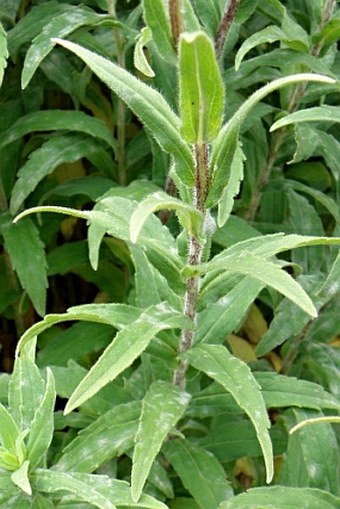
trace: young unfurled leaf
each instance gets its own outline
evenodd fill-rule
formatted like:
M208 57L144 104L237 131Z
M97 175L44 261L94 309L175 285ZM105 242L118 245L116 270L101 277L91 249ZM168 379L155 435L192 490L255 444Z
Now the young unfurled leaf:
M273 454L271 441L268 430L270 425L264 401L258 384L247 365L243 362L235 357L223 345L213 345L201 344L196 346L182 355L187 361L197 369L205 373L224 387L227 392L230 392L242 409L247 413L255 428L259 442L261 446L266 466L267 477L266 478L268 483L272 480L273 474Z
M144 27L137 38L137 39L134 51L134 63L135 67L147 77L154 77L155 74L148 61L145 55L144 50L145 45L152 40L152 35L151 31L149 27Z
M179 82L180 114L182 123L181 132L186 141L197 144L208 143L215 139L221 128L222 122L224 95L224 89L212 42L204 32L196 32L192 33L183 33L180 39L179 54Z
M20 468L15 471L11 474L11 479L13 482L15 484L24 492L30 495L32 494L32 490L29 479L28 474L28 470L30 465L30 461L24 461Z
M54 380L53 374L49 368L47 368L47 376L46 387L44 397L39 407L36 411L30 427L30 431L27 444L27 457L32 467L38 466L44 456L47 452L52 440L54 428L54 416L53 414L56 396Z
M138 502L153 462L168 434L182 416L190 400L190 395L171 384L159 381L151 385L143 400L142 409L139 425L136 437L136 443L133 456L133 461L131 485L132 500Z

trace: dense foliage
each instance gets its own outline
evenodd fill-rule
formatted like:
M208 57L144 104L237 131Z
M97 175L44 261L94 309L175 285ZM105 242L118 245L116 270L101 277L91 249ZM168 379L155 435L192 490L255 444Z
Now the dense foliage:
M336 48L340 33L340 8L335 0L95 0L0 0L0 309L3 372L0 376L0 508L75 509L97 508L243 509L282 508L340 509L339 399L340 191L340 59Z

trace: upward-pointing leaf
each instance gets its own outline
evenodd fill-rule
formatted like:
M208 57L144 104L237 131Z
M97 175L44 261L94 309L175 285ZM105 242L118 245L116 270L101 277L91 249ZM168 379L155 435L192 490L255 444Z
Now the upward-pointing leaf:
M119 332L113 341L106 349L98 360L75 390L68 402L65 409L65 414L69 413L74 409L86 401L99 391L104 386L115 378L138 358L156 334L163 330L167 329L187 327L191 327L192 325L190 320L162 303L158 305L149 307L141 314L139 318Z
M151 132L161 147L172 155L179 166L180 171L178 172L182 180L192 187L194 178L193 159L191 151L189 147L183 140L179 133L179 119L159 92L145 84L123 69L102 57L78 45L71 42L59 39L53 40L74 53L86 63L90 68L110 89L118 95L141 120Z
M171 384L163 382L154 382L150 387L144 398L140 420L136 438L136 445L134 450L131 485L131 493L133 501L138 502L153 462L168 434L182 416L190 400L190 395Z
M272 480L273 474L273 454L271 441L268 430L270 426L265 404L260 391L260 387L246 364L234 356L222 345L217 345L199 344L181 356L197 369L205 373L224 387L226 391L230 392L242 409L247 413L255 428L259 442L261 446L266 466L268 484Z
M180 40L179 53L179 72L180 106L182 124L181 132L186 141L199 144L211 142L217 135L221 127L223 109L224 89L212 42L204 32L195 32L193 33L183 33Z
M6 69L7 63L8 54L7 45L7 38L5 30L4 30L2 25L0 22L0 87L1 85L3 80L4 72L5 67Z

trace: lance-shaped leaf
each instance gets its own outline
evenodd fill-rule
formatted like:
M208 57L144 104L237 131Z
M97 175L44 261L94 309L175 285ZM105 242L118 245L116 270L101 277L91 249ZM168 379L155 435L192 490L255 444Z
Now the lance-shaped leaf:
M17 451L16 443L20 433L16 423L11 415L4 405L0 404L0 442L4 448L5 448L11 453L15 455Z
M134 66L141 72L146 76L151 78L155 76L155 74L148 61L143 49L146 44L152 40L152 33L149 27L144 27L139 34L136 39L136 43L134 51Z
M176 53L174 47L171 31L170 22L166 12L166 5L163 0L142 0L144 18L146 23L152 32L152 37L159 53L168 64L176 65Z
M38 149L33 152L26 163L18 172L18 179L13 188L10 206L11 213L15 214L26 198L36 187L43 178L53 172L55 168L64 163L71 163L95 153L98 149L98 143L94 138L81 134L71 133L56 137L52 137Z
M86 63L89 67L111 90L118 95L141 120L151 132L161 147L172 155L179 166L181 180L192 187L194 179L193 160L191 150L179 133L180 122L178 117L171 109L161 94L151 87L145 84L126 71L115 64L100 56L78 45L65 40L57 39L56 42L73 52Z
M340 110L339 106L322 105L324 106L310 108L292 113L278 120L271 126L270 131L274 131L278 129L288 125L293 124L304 122L323 122L340 123Z
M258 102L262 100L265 96L278 89L285 86L296 83L313 81L328 84L334 84L335 80L325 76L316 74L306 73L304 74L298 74L280 78L266 85L258 90L247 99L220 131L213 143L211 156L210 169L212 176L212 180L208 197L206 203L207 207L211 207L217 203L225 186L226 180L228 179L229 165L232 159L237 146L236 142L239 134L240 127L248 115Z
M326 491L310 488L301 488L278 486L251 489L250 490L222 503L219 509L288 509L339 509L340 505L339 498Z
M105 125L103 121L79 111L56 110L50 110L33 112L21 117L8 129L1 134L0 147L1 148L32 132L37 131L63 130L72 131L79 131L104 141L115 150L116 144L110 130Z
M54 378L51 370L47 367L47 377L45 394L31 424L31 427L27 444L27 457L32 467L38 466L46 453L52 441L54 426L54 416L53 414L56 396Z
M249 253L245 252L240 256L217 261L212 260L211 262L197 267L196 273L204 273L210 270L226 270L251 276L260 282L272 287L287 297L312 317L317 317L317 312L313 303L310 298L300 285L286 272L281 269L280 265ZM186 275L186 268L183 273Z
M45 26L40 34L36 36L26 54L24 64L22 75L22 88L26 87L42 61L50 52L56 44L53 38L66 36L82 26L96 24L108 18L107 16L98 14L88 8L80 6L74 6L72 9L55 17Z
M188 440L173 440L165 444L164 453L174 468L185 487L198 503L202 509L208 509L217 508L220 502L233 496L233 491L226 479L226 475L224 469L215 456L206 450L190 443Z
M163 330L175 328L192 327L192 324L190 320L162 303L158 305L150 307L143 312L138 319L126 327L118 333L113 341L105 350L101 356L73 393L66 406L65 411L65 415L90 398L134 362L145 349L156 334Z
M141 416L136 437L136 443L133 456L133 462L131 484L131 496L134 501L138 503L140 497L154 460L168 434L184 413L190 399L190 395L171 384L159 381L151 385L143 400Z
M166 209L171 210L175 210L182 226L190 235L198 236L203 219L202 213L193 207L185 203L162 192L158 192L153 194L139 204L131 217L130 226L130 234L132 242L136 242L142 227L149 215L157 211Z
M224 89L212 42L205 32L194 32L192 33L183 33L180 38L179 53L179 86L180 114L182 123L181 132L186 141L197 144L208 143L215 139L221 129L224 97Z
M39 236L39 232L32 220L29 218L19 224L15 224L9 223L1 229L5 243L5 248L10 257L12 265L16 272L22 286L27 292L36 310L42 317L45 313L47 280L47 265L45 256L44 245Z
M3 79L4 75L4 71L7 65L8 52L7 47L7 36L5 31L3 28L2 24L0 22L0 86L1 86Z
M264 401L260 391L260 387L246 364L234 356L222 345L206 345L201 344L182 354L182 357L198 370L202 371L212 378L224 387L227 392L230 392L239 405L247 414L254 425L263 454L266 466L267 478L268 483L272 480L273 474L273 454L271 440L268 430L270 425Z
M168 506L148 495L142 495L140 502L136 504L132 501L129 483L124 481L108 478L108 476L77 473L64 473L51 470L41 469L37 469L31 476L32 482L32 487L41 492L52 493L56 493L62 489L67 491L73 494L77 501L85 501L96 507L103 509L114 509L117 507L131 507L150 509L168 509Z

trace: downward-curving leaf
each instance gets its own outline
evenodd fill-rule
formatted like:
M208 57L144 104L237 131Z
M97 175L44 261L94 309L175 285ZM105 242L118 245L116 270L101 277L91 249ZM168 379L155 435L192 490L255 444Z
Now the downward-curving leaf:
M141 120L151 132L161 147L172 155L178 164L180 169L180 179L192 187L194 178L193 159L191 151L189 147L183 140L179 133L180 124L179 119L159 92L140 81L128 72L102 57L76 44L59 39L54 40L80 57L102 81L125 102L128 106Z
M169 383L158 381L151 385L143 399L142 410L136 437L136 443L133 456L133 461L131 483L131 496L134 501L138 502L142 493L144 485L148 476L153 463L162 445L168 434L184 413L190 399L190 395L177 387Z
M81 6L75 6L71 9L55 17L45 26L40 34L36 36L26 54L24 64L22 75L22 88L26 87L42 61L50 52L56 44L53 38L66 36L82 26L87 25L94 25L107 18L107 16L98 14L88 8Z
M17 274L22 287L26 290L37 312L42 316L45 314L46 296L46 289L48 285L47 276L47 265L45 256L44 245L40 238L38 229L30 218L28 218L19 224L10 223L0 229L5 242L5 247L10 257L12 265Z
M225 471L217 459L208 451L190 443L189 440L174 440L166 443L164 449L165 455L172 465L180 478L184 486L194 498L202 509L216 509L221 501L230 498L233 494L232 489L226 479Z
M235 59L235 67L236 71L239 70L241 63L245 56L250 50L259 45L266 43L271 43L285 39L285 35L283 31L277 26L272 25L267 27L262 30L258 31L246 39L237 52Z
M154 212L165 209L170 210L175 210L183 227L189 234L197 236L199 232L203 219L201 212L187 204L162 192L158 192L153 194L140 203L131 216L130 225L130 234L132 242L136 242L140 231L148 216Z
M26 198L36 187L42 179L54 171L55 168L64 163L71 163L95 153L98 149L98 142L92 137L81 134L70 133L63 136L53 137L43 144L42 147L34 151L27 162L18 172L18 179L13 188L10 206L11 213L15 214Z
M318 489L308 488L300 488L277 486L262 488L254 488L233 498L228 501L224 502L220 505L220 509L311 509L340 509L340 502L339 498L334 496L327 492Z
M182 123L181 132L186 142L199 144L211 142L217 135L221 127L224 97L224 89L212 42L210 38L203 32L185 33L181 34L179 49L179 92L180 110Z
M3 132L0 141L0 148L1 148L23 136L35 131L65 130L70 131L79 131L104 141L115 150L116 146L111 131L107 128L102 120L90 116L80 111L57 110L53 110L39 111L31 113L20 118L8 129Z
M156 334L163 330L167 329L187 327L193 326L190 320L162 303L158 305L150 307L143 312L138 319L133 322L118 333L113 341L105 350L101 356L73 393L66 406L65 410L65 414L67 414L90 398L134 362L145 349Z
M36 411L35 415L30 427L30 432L27 444L27 457L32 467L38 466L46 453L51 443L54 429L54 416L53 414L56 397L54 378L51 370L47 367L47 377L45 395L39 407Z
M296 112L290 114L282 118L277 121L271 126L270 131L274 131L285 126L302 122L323 122L340 123L340 106L335 106L325 105L323 106L310 108L305 110L300 110Z
M280 88L295 83L313 81L323 83L334 84L335 80L319 74L306 73L288 76L278 79L266 85L258 90L247 99L220 131L212 146L210 169L212 176L212 180L209 194L206 203L207 207L210 207L217 203L225 186L226 178L229 171L228 165L232 159L237 146L237 141L239 133L240 127L251 111L256 105L260 101L267 95Z
M220 270L221 271L226 270L251 276L262 283L275 289L287 297L312 317L317 317L317 312L313 303L310 298L300 285L286 272L282 270L280 266L272 262L252 254L248 252L244 252L241 256L212 261L205 265L203 265L196 270L203 273L210 271Z
M1 23L0 24L0 88L2 83L4 75L4 71L7 65L8 52L7 47L7 36L5 31Z
M251 420L255 428L265 461L267 474L266 478L268 483L272 480L273 474L273 454L271 441L268 430L270 425L264 401L260 391L260 387L246 364L235 357L222 345L201 345L195 347L183 354L183 358L197 369L205 373L224 387L226 391L231 393L239 405L247 414Z

